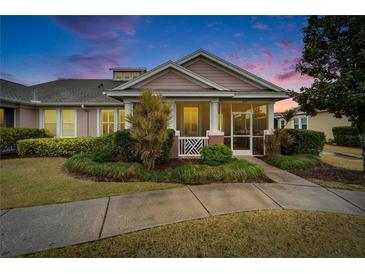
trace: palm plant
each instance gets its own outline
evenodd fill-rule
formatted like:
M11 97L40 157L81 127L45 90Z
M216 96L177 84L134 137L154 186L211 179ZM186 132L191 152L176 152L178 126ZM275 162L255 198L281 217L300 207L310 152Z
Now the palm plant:
M141 96L138 104L134 108L132 113L126 117L127 121L131 124L130 133L132 138L136 141L133 148L136 153L140 156L143 165L149 170L154 168L156 159L160 154L164 143L165 143L168 137L168 131L167 131L170 119L171 111L171 105L162 101L162 95L155 95L152 90L145 90Z
M287 110L282 113L281 112L281 117L287 122L285 123L289 123L290 120L293 119L294 115L295 116L297 112L295 109L291 109Z

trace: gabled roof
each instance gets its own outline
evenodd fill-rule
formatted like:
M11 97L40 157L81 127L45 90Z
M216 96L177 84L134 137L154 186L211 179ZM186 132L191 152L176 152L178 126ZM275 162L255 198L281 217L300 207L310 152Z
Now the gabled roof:
M237 66L217 56L210 53L203 49L200 49L176 61L177 64L182 65L198 57L204 57L211 61L212 61L250 80L253 82L265 87L274 91L280 92L284 92L288 91L268 81Z
M162 64L134 79L113 89L114 91L119 90L124 90L133 86L152 77L157 74L165 70L170 69L174 69L179 72L200 82L211 87L220 91L228 90L228 89L212 81L181 66L172 61L168 61L168 62Z

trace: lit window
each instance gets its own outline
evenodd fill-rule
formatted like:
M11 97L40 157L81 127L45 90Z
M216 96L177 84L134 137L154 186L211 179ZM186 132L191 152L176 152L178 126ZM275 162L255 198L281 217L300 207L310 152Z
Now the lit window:
M285 126L285 120L281 119L280 122L280 128L284 128Z
M299 119L298 118L294 118L293 120L294 126L295 129L299 129Z
M122 73L120 72L114 72L114 79L117 80L121 80L122 78Z
M101 110L101 115L102 119L101 121L102 135L107 134L113 133L114 131L114 110Z
M121 130L125 128L125 113L124 109L120 109L119 112L119 130Z
M4 123L5 125L4 120L4 109L2 108L0 108L0 126L1 128L4 127Z
M127 72L128 73L124 73L124 79L126 79L126 80L131 78L131 73Z
M56 125L57 117L56 110L54 109L47 109L45 110L44 111L44 129L52 136L56 136Z
M68 109L64 109L63 111L62 109L62 136L65 137L74 137L76 136L75 127L75 110Z
M135 72L134 72L132 76L132 78L137 78L140 74L141 73Z
M198 118L199 108L197 107L184 107L184 130L185 136L197 136L198 134Z
M301 120L301 129L307 129L307 117L302 117Z

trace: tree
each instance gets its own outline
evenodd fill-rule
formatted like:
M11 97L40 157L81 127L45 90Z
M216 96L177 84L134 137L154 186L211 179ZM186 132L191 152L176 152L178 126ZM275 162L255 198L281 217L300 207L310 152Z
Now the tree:
M170 104L162 102L162 96L158 95L154 95L152 90L145 90L141 96L138 104L136 104L133 110L133 114L128 115L126 118L131 125L130 132L132 138L136 140L133 149L140 157L144 166L149 170L154 168L156 158L160 155L162 148L168 137L168 127L170 119L171 109Z
M281 117L287 122L285 123L289 123L289 121L296 115L297 111L294 109L291 109L287 110L282 113L281 112Z
M311 87L302 87L298 93L292 91L290 94L294 99L308 115L316 115L317 111L324 110L334 114L335 117L340 118L344 116L348 118L361 134L363 151L364 173L365 171L365 16L309 16L307 25L304 29L304 46L301 59L296 68L303 75L307 75L313 78L314 81Z

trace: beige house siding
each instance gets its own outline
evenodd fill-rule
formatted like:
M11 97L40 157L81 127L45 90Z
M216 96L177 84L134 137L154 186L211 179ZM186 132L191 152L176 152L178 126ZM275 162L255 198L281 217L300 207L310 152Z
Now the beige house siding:
M315 116L308 116L308 129L318 131L324 132L326 136L326 140L331 139L333 139L333 135L332 130L333 127L342 126L351 126L351 124L346 117L344 117L340 119L334 117L332 113L326 112L320 112ZM286 128L294 128L293 122L293 118L285 127ZM296 118L303 117L306 117L303 115L298 115L294 117Z
M16 111L16 127L19 128L39 128L39 110L36 108L19 107Z
M97 115L97 110L95 109L78 109L77 112L77 137L97 136L97 123L96 119Z
M205 85L197 84L197 81L191 79L187 79L187 77L183 76L179 73L172 70L170 70L162 74L155 77L149 82L142 82L134 87L142 89L148 88L158 90L202 90L208 87Z
M218 68L217 65L213 65L208 61L200 58L183 65L185 67L192 71L205 77L227 88L240 91L251 90L255 90L262 89L255 86L248 81L238 77L234 76L234 74L226 71L222 68Z

